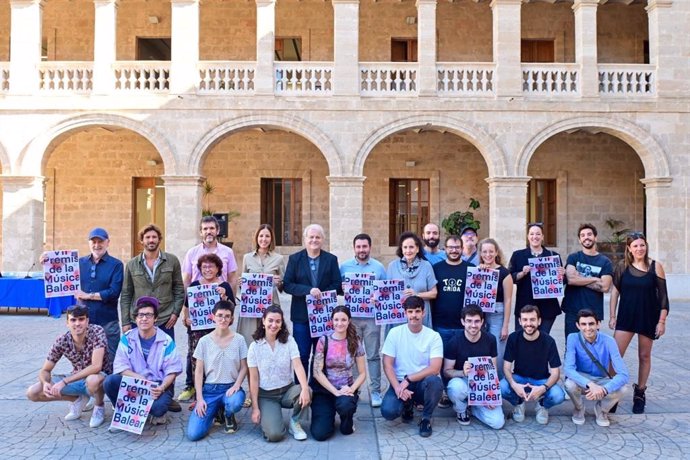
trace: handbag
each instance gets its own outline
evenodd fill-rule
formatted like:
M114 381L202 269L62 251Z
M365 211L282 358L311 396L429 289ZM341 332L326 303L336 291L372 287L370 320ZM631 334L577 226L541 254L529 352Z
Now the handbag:
M594 355L588 348L584 339L583 338L582 334L578 334L579 338L583 348L590 358L600 371L610 379L613 378L612 377L606 368L602 364Z

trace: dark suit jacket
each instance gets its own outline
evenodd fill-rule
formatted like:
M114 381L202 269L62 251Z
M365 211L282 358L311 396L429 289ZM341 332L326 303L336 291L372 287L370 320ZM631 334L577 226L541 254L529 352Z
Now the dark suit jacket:
M337 257L331 253L321 250L317 275L318 284L314 286L311 279L311 270L306 248L289 257L284 278L284 291L292 295L291 310L291 322L304 323L308 322L306 298L312 288L317 287L322 291L337 290L338 294L342 294L341 277Z

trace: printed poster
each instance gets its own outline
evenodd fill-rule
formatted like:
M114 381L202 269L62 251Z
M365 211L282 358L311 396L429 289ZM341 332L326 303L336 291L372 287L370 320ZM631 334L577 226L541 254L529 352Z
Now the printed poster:
M501 394L497 371L490 356L484 356L482 357L469 357L468 360L471 364L471 368L467 376L469 389L468 402L468 406L502 406L502 401Z
M374 288L375 320L375 325L394 324L406 323L406 319L402 303L404 298L403 293L405 285L403 280L374 280Z
M465 286L464 307L473 304L477 305L486 313L494 313L496 310L495 306L497 294L499 278L499 270L491 269L484 269L476 267L468 267Z
M141 434L143 430L145 423L154 400L152 395L151 390L156 384L153 382L126 376L123 376L121 381L114 412L110 428L115 428L137 434Z
M203 330L216 328L213 319L213 309L216 303L220 300L220 296L216 290L219 284L204 284L206 285L193 286L187 287L187 296L189 313L191 321L191 330Z
M46 259L43 265L44 277L44 290L46 298L73 296L80 290L80 282L79 259L77 250L64 250L62 251L50 251L46 252Z
M240 307L239 316L250 318L262 318L264 310L273 303L273 275L262 273L242 273L241 280L239 302Z
M373 318L375 314L373 295L373 283L376 276L372 273L346 273L343 279L343 288L345 305L349 306L352 317L367 318Z
M557 271L561 267L559 256L546 256L548 257L532 258L528 259L529 264L533 298L536 299L543 299L563 297L564 293L563 278Z
M337 305L337 290L332 290L328 291L323 291L319 300L310 295L306 296L307 309L309 322L310 334L311 338L316 338L330 333L334 331L331 315L333 310Z

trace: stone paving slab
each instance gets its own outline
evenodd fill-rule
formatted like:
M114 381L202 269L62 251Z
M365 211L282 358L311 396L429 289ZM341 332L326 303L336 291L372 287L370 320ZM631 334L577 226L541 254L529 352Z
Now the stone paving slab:
M243 410L239 417L240 431L232 436L216 429L204 440L192 444L185 438L184 431L189 414L184 403L182 414L169 414L170 424L147 428L141 436L121 432L109 433L106 424L96 429L88 428L88 412L79 421L67 422L62 419L67 411L66 403L31 403L24 398L25 388L36 380L38 371L53 340L66 329L63 321L40 315L0 311L0 322L4 326L0 341L0 459L150 458L158 454L170 459L220 458L245 459L331 459L335 460L455 458L528 459L568 458L627 459L690 459L690 388L682 383L690 381L690 362L686 358L690 327L689 303L673 303L666 336L654 344L652 374L647 395L649 401L646 415L632 415L630 398L622 403L609 428L600 428L595 425L590 405L585 426L576 426L570 421L571 407L569 401L551 410L549 425L541 426L534 421L533 408L528 407L526 422L518 424L509 419L504 429L494 432L473 419L471 426L461 427L456 423L452 409L438 410L433 423L433 437L425 439L418 436L417 426L385 421L377 409L373 410L368 406L368 395L364 392L356 417L356 433L347 437L337 435L327 442L285 440L281 443L269 444L264 441L259 428L251 423L249 410ZM634 379L637 372L636 358L637 348L633 341L625 358ZM562 318L552 331L562 352L563 348ZM69 364L59 363L57 372L69 372ZM182 326L176 329L177 339L186 337ZM179 340L181 353L186 353L186 340ZM184 380L181 376L177 380L177 393L181 390ZM112 411L107 407L105 417L111 417ZM509 415L510 407L506 404L503 410Z

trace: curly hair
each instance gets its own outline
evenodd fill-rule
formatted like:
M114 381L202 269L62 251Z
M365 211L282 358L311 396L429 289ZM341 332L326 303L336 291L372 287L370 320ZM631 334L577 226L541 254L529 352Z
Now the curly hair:
M406 231L401 234L399 238L398 245L396 252L397 257L402 259L403 255L402 246L404 241L411 238L414 242L418 250L417 257L423 260L427 260L425 256L423 251L424 245L422 241L418 235L410 231Z
M262 318L257 328L252 337L256 341L266 338L266 330L264 324L263 324L268 315L272 313L276 313L280 315L281 319L281 326L279 331L277 335L277 338L280 343L286 343L289 337L289 332L286 325L283 312L280 307L275 305L271 305L265 309Z

